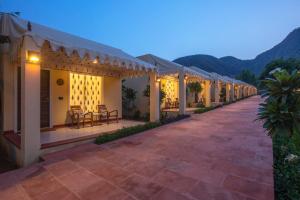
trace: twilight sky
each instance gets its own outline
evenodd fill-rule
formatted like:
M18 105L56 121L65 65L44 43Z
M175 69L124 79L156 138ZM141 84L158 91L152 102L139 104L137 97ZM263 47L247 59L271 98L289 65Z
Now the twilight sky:
M0 10L5 12L20 11L23 18L54 28L121 49L135 56L147 53L151 53L170 60L186 55L197 54L207 54L219 57L230 55L245 59L251 59L263 51L267 50L283 40L285 36L295 28L300 26L300 0L211 0L105 0L0 0Z

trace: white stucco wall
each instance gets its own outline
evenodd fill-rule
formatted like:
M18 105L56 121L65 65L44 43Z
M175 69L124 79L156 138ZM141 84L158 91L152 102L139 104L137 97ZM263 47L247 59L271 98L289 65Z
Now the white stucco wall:
M52 124L53 126L57 125L61 125L65 124L70 123L69 116L68 117L69 103L69 89L70 85L69 80L69 72L67 71L55 70L51 70L51 112ZM65 83L63 85L59 85L56 83L58 79L62 79Z
M109 111L112 110L118 110L119 118L123 117L122 116L122 87L121 78L105 77L103 77L103 105L104 103L107 107Z
M150 105L149 98L144 96L143 93L149 83L149 76L144 76L142 77L128 78L124 83L125 86L133 89L137 91L136 97L135 104L137 108L141 113L141 115L144 115L145 113L149 113Z

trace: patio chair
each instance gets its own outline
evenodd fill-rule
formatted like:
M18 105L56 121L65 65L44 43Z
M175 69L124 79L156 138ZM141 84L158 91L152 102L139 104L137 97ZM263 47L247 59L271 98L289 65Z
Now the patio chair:
M99 121L104 120L102 119L106 120L107 124L109 124L109 121L114 119L115 120L116 120L118 124L118 110L107 111L109 110L107 109L106 105L98 105L97 108L98 106L98 111L97 115L99 116Z
M80 105L72 105L74 106L70 106L70 114L72 122L72 126L74 126L74 124L77 124L77 128L80 128L80 123L82 122L84 128L85 123L88 122L93 126L93 113L91 112L84 112L81 107Z
M171 98L167 98L165 104L165 109L169 109L172 108L172 103Z
M179 108L179 99L177 97L174 102L174 108Z

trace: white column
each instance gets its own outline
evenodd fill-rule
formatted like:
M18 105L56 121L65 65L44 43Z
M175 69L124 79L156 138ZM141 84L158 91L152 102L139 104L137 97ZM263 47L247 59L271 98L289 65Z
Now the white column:
M236 94L238 100L239 99L241 98L240 94L241 96L240 91L240 85L237 85L237 91L236 89L237 93L237 96Z
M234 90L235 86L233 82L230 87L230 101L235 101L234 92Z
M228 83L227 82L225 86L226 88L226 102L229 102L230 100L230 84Z
M211 82L209 80L205 80L204 88L205 92L204 91L205 99L205 107L210 107L211 105Z
M40 64L36 64L30 63L26 61L26 53L28 50L35 51L40 51L34 44L30 37L25 37L23 45L21 67L21 147L22 165L26 166L38 160L40 153L40 69L41 71Z
M214 91L215 99L215 103L219 103L220 101L220 94L219 81L217 80L215 80Z
M181 115L185 114L186 110L186 85L185 74L182 72L180 72L179 75L179 114L181 114Z
M150 121L152 122L156 122L160 120L160 110L159 93L159 82L156 81L156 76L158 76L154 73L151 73L150 76L150 111Z

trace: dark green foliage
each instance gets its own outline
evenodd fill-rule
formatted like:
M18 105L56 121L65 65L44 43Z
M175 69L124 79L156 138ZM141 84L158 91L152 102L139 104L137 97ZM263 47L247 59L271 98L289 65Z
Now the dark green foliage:
M224 102L226 101L226 88L224 87L222 87L220 93L220 99L223 103Z
M300 94L299 90L300 86L300 74L296 71L288 72L285 68L284 70L278 69L268 78L266 78L263 82L265 89L262 96L267 97L264 103L260 105L259 112L259 119L264 121L264 128L268 130L268 134L272 136L273 142L274 166L275 196L277 200L300 200L300 118Z
M213 110L217 108L219 108L223 106L231 104L238 101L242 100L246 98L247 98L249 97L246 97L242 98L232 102L225 102L221 105L214 106L208 107L202 107L194 111L194 114L199 114L207 112Z
M203 102L198 102L196 105L197 108L204 108L205 106Z
M150 122L142 125L138 125L133 127L124 128L120 129L113 133L110 133L98 136L96 139L96 144L101 144L115 140L121 138L136 134L144 131L158 127L164 124L170 123L176 121L189 117L189 115L178 115L177 117L173 118L169 118L165 119L160 122Z
M144 91L143 92L143 96L148 97L150 97L150 85L147 85Z
M143 91L143 95L146 97L150 97L150 85L147 85L145 90ZM166 92L161 89L160 90L160 105L166 97Z
M122 86L122 106L125 111L129 111L134 109L135 108L135 104L134 103L136 99L136 97L137 91L131 88L127 87L123 85ZM124 83L125 81L126 80L121 81Z
M143 125L139 125L132 127L124 128L116 131L116 132L109 134L102 135L97 137L96 140L96 144L102 144L111 141L121 138L129 136L146 130L154 128L160 126L160 123L156 122L158 123L147 123Z
M257 79L254 73L253 73L249 70L248 69L244 69L240 74L236 76L236 79L240 80L252 85L256 86L257 84Z
M194 111L194 114L199 114L207 112L211 110L213 110L217 108L222 107L222 105L217 105L219 106L214 106L208 107L200 108Z
M291 139L285 135L280 134L276 134L273 138L273 143L274 165L274 169L275 191L275 198L278 200L300 200L300 157L293 159L289 161L289 156L294 155L300 155L299 146L296 145L297 144L299 145L300 140L299 137L299 133L293 135Z
M194 93L195 97L195 103L198 103L199 99L198 95L202 90L201 84L198 82L191 82L187 84L187 89L188 87L189 92Z
M166 92L164 90L160 89L160 94L159 98L160 100L160 104L162 104L162 103L166 97Z
M204 108L200 108L194 111L194 114L199 114L212 110L216 108L214 107L208 107Z
M138 110L137 110L134 112L133 119L140 119L141 117L141 112Z
M275 60L266 65L266 66L262 72L259 77L260 80L263 80L267 78L271 78L273 76L269 73L272 71L278 68L287 70L290 74L291 73L295 70L300 70L300 60L292 59L282 60L284 59L277 59L279 60Z
M292 130L297 128L299 131L300 121L300 94L299 90L300 86L300 74L295 71L290 74L285 70L274 72L273 77L275 78L268 78L262 82L265 86L266 90L263 91L263 96L267 97L264 103L261 104L259 110L259 119L264 121L264 126L268 131L271 136L276 129L284 129L288 130L290 135L292 134Z

